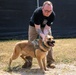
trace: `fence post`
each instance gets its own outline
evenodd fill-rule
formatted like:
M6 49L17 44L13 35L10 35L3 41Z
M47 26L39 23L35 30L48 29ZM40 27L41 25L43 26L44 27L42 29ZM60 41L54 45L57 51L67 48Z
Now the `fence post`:
M39 0L37 0L37 9L39 6Z

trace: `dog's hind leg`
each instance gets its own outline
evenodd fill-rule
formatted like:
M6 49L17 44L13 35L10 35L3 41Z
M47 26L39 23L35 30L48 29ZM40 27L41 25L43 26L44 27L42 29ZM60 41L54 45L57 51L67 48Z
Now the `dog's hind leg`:
M21 51L20 47L16 46L14 49L14 51L12 55L9 60L9 66L8 64L9 68L10 68L12 61L13 60L17 59L19 56L21 52Z
M25 61L26 60L26 56L22 54L22 55L19 56Z

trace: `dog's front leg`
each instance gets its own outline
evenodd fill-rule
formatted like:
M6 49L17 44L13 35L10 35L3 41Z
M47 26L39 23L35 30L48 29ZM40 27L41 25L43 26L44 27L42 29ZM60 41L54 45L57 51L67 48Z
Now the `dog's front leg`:
M42 60L45 72L46 71L48 71L47 67L46 66L46 58L45 56Z
M42 71L45 72L42 60L41 58L37 58L39 65Z
M46 70L46 58L45 56L42 60L44 68L45 72Z

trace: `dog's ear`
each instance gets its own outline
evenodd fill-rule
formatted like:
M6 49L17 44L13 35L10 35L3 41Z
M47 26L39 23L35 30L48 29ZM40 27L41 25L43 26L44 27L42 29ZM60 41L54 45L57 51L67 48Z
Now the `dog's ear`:
M53 36L49 36L53 39L55 38Z
M47 38L50 38L50 35L46 35Z
M39 39L39 45L41 45L42 41L42 39Z
M49 35L46 35L47 38L52 38L53 40L53 36Z

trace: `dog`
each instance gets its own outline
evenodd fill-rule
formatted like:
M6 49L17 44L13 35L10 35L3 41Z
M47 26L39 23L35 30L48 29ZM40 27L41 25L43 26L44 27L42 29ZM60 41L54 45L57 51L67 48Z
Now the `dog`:
M46 56L48 52L50 49L50 47L53 47L55 42L53 39L53 36L47 35L44 40L43 42L42 39L39 39L38 42L39 47L37 48L35 48L34 44L30 41L25 41L19 42L15 45L14 50L14 51L11 56L9 62L9 69L11 69L11 65L12 61L16 59L20 56L21 56L21 58L25 60L26 56L31 56L33 58L37 58L39 65L41 69L41 70L46 71L47 70L46 67Z

